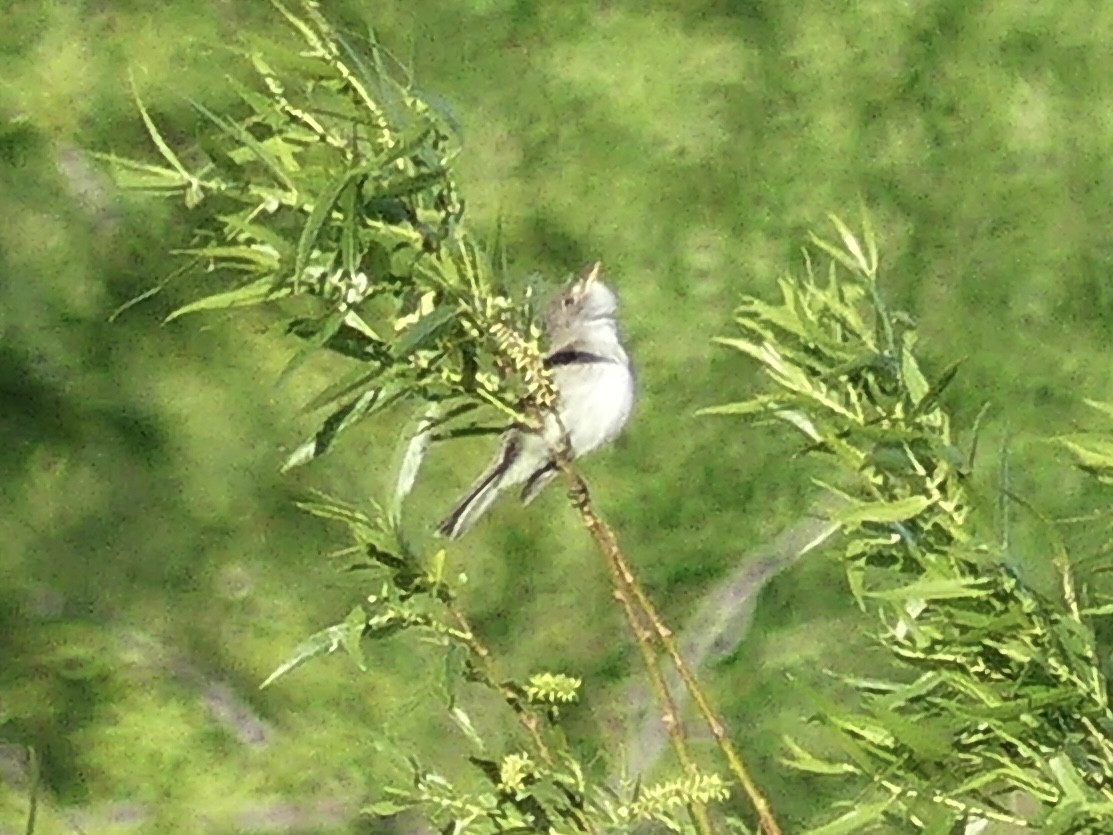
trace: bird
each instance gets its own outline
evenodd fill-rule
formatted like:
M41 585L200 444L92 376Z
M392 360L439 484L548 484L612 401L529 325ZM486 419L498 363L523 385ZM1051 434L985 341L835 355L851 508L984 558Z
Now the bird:
M621 340L616 319L618 301L614 291L600 278L601 264L597 262L555 295L546 305L541 318L542 333L548 349L543 358L557 393L556 407L543 415L540 432L517 422L503 433L496 453L488 466L436 527L439 536L456 540L472 528L505 490L521 485L520 501L527 506L559 472L554 453L566 431L571 459L579 458L614 440L626 426L635 403L635 378L631 362Z

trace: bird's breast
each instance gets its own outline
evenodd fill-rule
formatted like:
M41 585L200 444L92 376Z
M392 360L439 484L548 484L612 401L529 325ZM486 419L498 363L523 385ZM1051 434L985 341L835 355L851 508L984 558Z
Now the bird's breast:
M553 377L560 396L558 412L568 434L574 456L581 456L612 440L619 434L629 418L634 402L633 376L627 364L612 361L590 363L554 368Z

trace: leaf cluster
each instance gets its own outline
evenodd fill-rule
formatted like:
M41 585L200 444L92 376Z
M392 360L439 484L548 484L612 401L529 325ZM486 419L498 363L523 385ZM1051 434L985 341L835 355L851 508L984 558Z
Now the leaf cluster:
M404 633L443 655L445 710L474 752L468 759L476 780L455 782L404 754L410 773L408 786L396 785L376 789L379 799L367 806L366 813L382 817L415 810L443 830L457 833L582 831L591 833L626 832L636 825L651 822L674 832L691 832L690 806L724 801L729 795L721 776L701 771L646 786L637 781L613 780L590 774L573 754L560 729L560 708L578 701L582 680L561 673L539 672L520 682L501 677L492 656L456 605L457 592L467 577L447 575L443 549L426 558L411 550L396 515L376 502L370 512L321 496L300 505L308 514L345 526L353 542L331 556L347 561L349 570L365 572L380 589L341 621L304 639L262 684L265 688L310 660L342 651L364 671L366 642L392 639ZM525 732L499 754L466 708L463 684L477 685L494 693ZM404 461L393 500L396 506L409 490Z
M103 155L123 188L181 201L197 215L194 244L178 252L188 260L174 276L205 270L228 277L230 286L180 307L169 316L286 302L286 331L302 343L285 368L288 374L321 350L355 361L351 369L308 402L307 410L327 410L316 431L290 454L285 468L303 465L328 451L343 431L385 408L414 399L438 407L429 424L440 438L490 430L465 420L483 403L515 417L525 388L544 391L530 299L514 300L498 286L485 254L462 225L464 210L452 168L461 144L451 114L419 94L372 35L358 41L334 28L313 3L302 2L299 15L271 0L301 44L271 44L247 38L241 48L251 80L227 79L242 104L236 116L214 113L199 101L191 104L210 126L186 155L176 152L136 95L139 110L162 164ZM519 376L491 358L510 353Z
M791 766L814 773L858 778L862 794L822 832L860 832L887 822L938 833L988 819L1039 828L1039 832L1105 832L1113 819L1113 722L1094 634L1095 610L1082 603L1068 556L1061 547L1052 556L1061 577L1061 596L1050 600L1029 587L994 542L971 530L967 462L959 450L940 396L955 376L956 364L929 381L915 356L916 334L912 320L887 309L878 290L878 255L867 220L862 241L835 218L838 241L812 240L829 267L822 276L807 256L804 277L783 279L779 304L747 298L737 313L741 336L718 340L758 361L772 389L742 402L715 407L708 412L784 422L804 436L807 454L823 456L842 484L820 483L838 496L842 508L834 514L848 540L843 557L850 589L861 606L878 615L876 638L895 660L894 677L849 681L861 697L855 710L814 695L820 722L828 729L842 757L822 758L789 739ZM1093 438L1064 440L1085 467L1099 470L1110 465ZM1036 800L1040 814L1025 817L1014 808L1018 795Z

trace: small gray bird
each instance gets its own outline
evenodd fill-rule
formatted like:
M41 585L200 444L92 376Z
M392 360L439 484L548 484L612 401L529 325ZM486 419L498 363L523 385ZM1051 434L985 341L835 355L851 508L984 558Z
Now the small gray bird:
M548 350L544 360L559 394L556 412L545 415L541 433L516 423L501 436L500 446L489 466L437 527L438 534L454 540L471 528L504 490L521 484L522 504L529 504L559 472L553 454L566 430L572 458L578 458L615 439L629 419L634 402L634 377L630 360L621 343L615 319L618 298L599 278L600 263L558 293L548 304L541 319Z

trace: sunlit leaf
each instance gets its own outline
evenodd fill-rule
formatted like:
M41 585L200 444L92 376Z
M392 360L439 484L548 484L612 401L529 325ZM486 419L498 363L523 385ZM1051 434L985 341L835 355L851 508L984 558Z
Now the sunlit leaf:
M885 813L891 806L890 800L881 802L856 804L855 808L829 823L807 830L801 830L800 835L859 835L870 830L872 826L882 821Z
M903 521L919 515L932 505L931 497L918 495L888 502L877 502L867 503L857 502L850 506L837 510L834 515L837 520L849 525L870 522L886 523Z
M413 487L430 441L429 427L438 415L439 407L434 403L427 407L405 446L396 479L391 510L391 516L396 519L400 518L403 504Z
M421 317L415 324L408 328L392 347L392 354L397 359L404 359L423 347L438 334L441 328L454 319L457 314L455 309L446 305L435 308L429 313Z
M847 763L823 760L810 753L792 739L784 736L783 741L791 753L792 757L781 760L787 766L797 770L826 775L849 774L859 774L858 769Z
M341 196L358 177L366 173L366 168L344 170L326 187L314 203L311 211L302 228L295 250L294 275L296 281L301 281L318 240L318 236Z
M907 388L909 397L913 404L917 405L924 401L930 390L930 386L921 371L912 350L913 334L905 334L901 348L901 373L902 381Z
M364 393L337 409L324 420L318 430L301 444L287 457L280 470L283 473L314 460L329 451L340 433L372 412L377 406L384 405L383 389L372 389Z
M858 274L861 269L860 264L856 261L852 255L817 236L811 233L809 237L812 244L853 273Z
M1072 453L1080 467L1099 472L1113 469L1113 436L1106 436L1093 433L1075 433L1077 434L1060 436L1056 439Z
M270 278L263 278L234 290L215 294L184 305L168 315L165 321L169 322L182 316L196 312L252 306L271 301L291 295L291 290L283 288L275 289Z
M199 102L194 101L190 103L197 111L208 119L228 136L240 142L254 153L255 157L261 161L271 172L277 181L289 192L293 194L297 194L297 187L290 178L287 172L276 158L240 124L216 114Z
M361 671L366 671L366 667L361 640L367 621L367 616L362 607L357 606L352 609L342 624L344 628L341 632L340 638L343 647L348 656Z
M135 84L134 77L130 77L133 95L138 110L150 137L156 146L161 156L166 160L181 179L183 183L192 183L195 179L187 170L162 136L142 101Z
M365 626L365 618L357 619L350 615L343 623L329 627L314 634L297 645L288 657L267 678L259 687L263 689L306 662L323 655L331 654L341 647L346 646L361 635Z
M458 706L449 707L449 715L458 728L463 732L465 736L475 747L477 751L482 752L486 750L485 744L477 731L468 713Z
M1113 402L1106 402L1089 399L1085 399L1082 401L1089 406L1101 412L1108 417L1113 418Z

